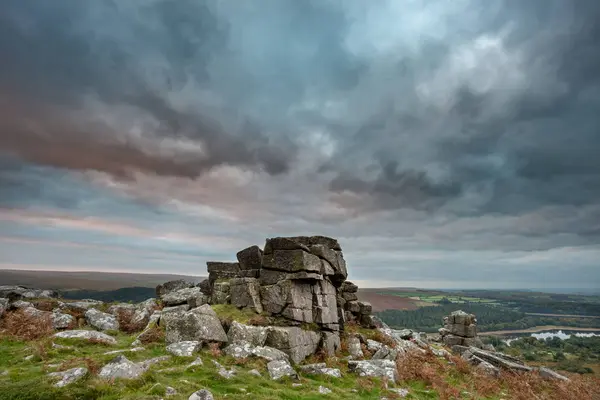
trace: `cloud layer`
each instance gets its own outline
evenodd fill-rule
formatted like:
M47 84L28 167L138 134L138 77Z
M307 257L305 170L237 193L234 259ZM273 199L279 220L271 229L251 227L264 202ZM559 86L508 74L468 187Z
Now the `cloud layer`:
M212 257L230 258L236 249L274 235L322 233L340 237L356 279L368 280L375 276L393 281L442 282L475 286L490 281L523 286L600 285L598 263L600 248L600 116L600 27L600 5L593 0L567 1L458 0L352 1L333 0L244 2L208 0L97 2L61 0L44 5L7 0L0 18L0 53L5 55L0 76L0 226L4 232L0 244L5 264L66 264L57 247L75 243L71 264L144 270L135 260L163 267L142 254L151 248L173 256L173 269L204 274L203 262ZM119 246L128 256L102 258L102 265L89 263L99 246ZM25 255L27 246L38 247L40 256ZM39 227L52 218L52 234Z

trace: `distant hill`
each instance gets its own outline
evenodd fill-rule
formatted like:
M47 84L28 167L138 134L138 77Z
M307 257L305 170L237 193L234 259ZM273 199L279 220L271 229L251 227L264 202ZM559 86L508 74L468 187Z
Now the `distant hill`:
M141 302L150 298L156 297L155 288L147 287L127 287L119 289L106 291L83 290L59 291L62 298L75 300L86 299L90 299L99 300L105 302L129 302L136 303Z
M154 288L158 285L167 281L179 279L183 279L195 282L199 282L205 278L201 276L192 276L169 274L149 274L121 273L86 271L44 271L22 270L0 270L0 285L20 285L44 289L51 289L63 291L70 290L79 290L112 291L123 288L129 289L134 288Z

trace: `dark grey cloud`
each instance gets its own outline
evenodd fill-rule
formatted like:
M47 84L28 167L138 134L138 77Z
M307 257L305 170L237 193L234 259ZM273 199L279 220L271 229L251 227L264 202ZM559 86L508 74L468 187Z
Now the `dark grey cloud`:
M277 0L250 2L206 0L82 1L57 0L43 5L26 1L4 0L0 20L0 151L38 165L22 171L1 163L2 204L13 206L26 197L62 209L85 207L87 197L57 171L99 171L128 181L118 188L132 196L182 202L191 207L215 207L252 228L242 235L247 238L314 230L347 238L359 248L362 235L370 238L375 253L388 248L462 250L548 251L566 246L597 246L599 242L600 176L600 72L600 3L593 0L459 0L455 1ZM97 213L111 214L108 206Z

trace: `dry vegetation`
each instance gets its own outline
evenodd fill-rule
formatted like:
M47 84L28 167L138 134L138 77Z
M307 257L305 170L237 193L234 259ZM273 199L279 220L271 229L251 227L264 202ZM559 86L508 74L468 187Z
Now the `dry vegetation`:
M52 335L54 332L52 325L51 317L48 315L36 316L25 313L22 309L7 313L3 318L0 328L3 334L25 340L34 340L46 337Z
M130 334L142 331L146 325L146 320L141 320L136 322L132 321L135 313L134 311L126 309L119 309L116 317L119 324L119 329L124 332Z

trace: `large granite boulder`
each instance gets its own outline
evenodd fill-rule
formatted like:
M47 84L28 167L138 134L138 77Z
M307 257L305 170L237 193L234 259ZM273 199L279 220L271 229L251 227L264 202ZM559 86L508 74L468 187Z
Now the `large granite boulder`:
M216 262L208 261L207 264L207 268L209 275L209 280L211 284L217 280L222 279L229 279L233 278L240 277L240 264L236 262Z
M249 307L258 313L262 313L263 309L260 296L260 285L258 279L254 278L234 278L230 280L230 300L231 304L239 308Z
M303 250L275 250L270 254L265 254L263 258L263 268L288 272L298 272L302 271L320 273L321 269L321 260L316 256Z
M199 351L202 346L202 343L198 341L183 341L179 342L173 343L166 347L166 351L176 356L183 357L190 357L195 353Z
M195 301L197 296L205 296L202 292L200 288L196 287L188 287L170 291L160 297L162 304L167 307L180 305L185 304L189 304L190 301Z
M161 325L163 325L163 319L166 333L165 339L168 344L184 341L223 342L227 342L227 336L216 314L208 304L195 308L186 312L174 312L161 316Z
M348 369L352 372L356 372L359 376L368 377L374 377L387 378L390 382L395 383L397 379L397 371L395 362L390 360L362 360L358 361L354 360L350 360L348 363Z
M144 368L136 363L132 362L122 355L119 355L104 366L102 368L98 374L100 378L112 380L117 379L135 379L140 377L145 372Z
M240 269L245 271L250 270L259 270L262 266L263 251L257 246L255 245L239 251L236 255L239 263Z
M271 327L268 332L267 339L265 343L266 345L280 350L289 355L290 359L295 363L299 363L308 356L315 353L318 347L320 340L320 335L316 332L304 330L298 327Z

